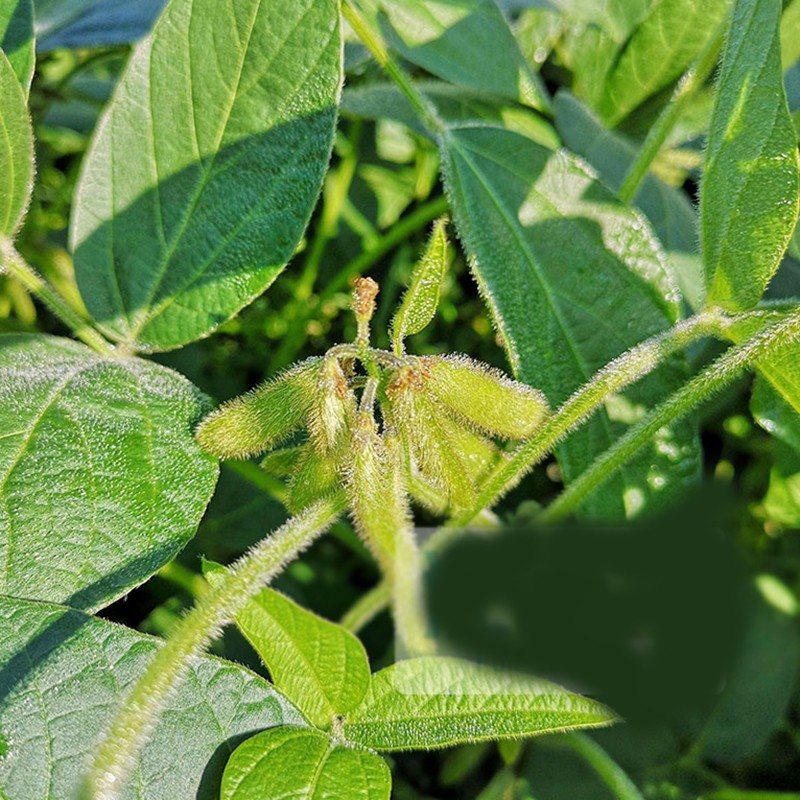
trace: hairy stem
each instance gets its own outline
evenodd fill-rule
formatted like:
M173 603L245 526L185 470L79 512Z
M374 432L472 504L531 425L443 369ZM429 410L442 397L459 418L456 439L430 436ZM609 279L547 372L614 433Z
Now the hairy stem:
M624 202L629 203L633 200L653 161L660 151L664 143L691 99L708 78L716 64L722 42L722 33L720 29L711 39L695 63L680 80L670 101L651 128L635 160L631 165L617 194Z
M445 126L431 102L420 92L404 69L394 60L378 31L374 29L355 6L352 0L345 0L342 4L342 14L362 42L367 48L375 60L385 71L407 98L426 126L433 134L441 134L445 132Z
M340 498L320 501L286 523L231 566L224 581L205 592L156 654L121 706L97 752L80 796L88 800L113 800L121 796L124 782L134 767L137 754L147 739L168 699L185 675L190 659L199 655L243 607L252 595L282 570L286 563L305 549L334 522L344 509L344 501Z
M357 602L347 611L340 621L341 625L354 633L358 633L365 627L380 613L387 607L391 598L391 592L389 584L384 580L368 592L361 596Z
M539 519L549 522L562 520L575 510L586 497L612 475L614 471L631 459L661 429L686 415L701 403L730 384L755 362L765 358L800 340L800 310L795 310L783 319L759 331L742 345L731 348L633 426L592 464L589 468L567 487L555 501L542 512Z
M20 282L26 290L35 296L83 342L102 355L110 355L114 353L114 347L90 324L68 304L60 294L37 273L19 254L9 240L4 239L0 241L0 268Z
M643 800L643 796L624 770L611 758L599 744L584 734L578 733L570 733L558 737L561 741L581 756L603 781L618 800Z
M447 523L447 527L462 527L470 523L483 509L492 505L503 495L510 490L570 432L581 424L599 408L612 393L620 391L652 371L665 359L699 338L720 333L723 318L716 312L708 311L680 323L671 329L639 344L612 361L572 395L545 423L535 436L517 450L505 466L482 489L473 508L455 516Z

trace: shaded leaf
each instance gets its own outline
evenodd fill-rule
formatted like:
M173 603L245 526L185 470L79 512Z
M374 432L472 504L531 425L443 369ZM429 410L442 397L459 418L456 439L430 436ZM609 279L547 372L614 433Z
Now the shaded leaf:
M147 34L165 4L164 0L64 0L36 0L36 20L37 48L41 53L63 48L105 47L133 42Z
M780 3L769 0L736 0L719 75L707 147L701 198L701 233L708 291L707 303L735 311L756 305L779 265L797 221L800 192L797 141L784 93L779 40Z
M224 772L221 800L329 800L389 800L391 780L389 769L379 756L364 749L336 745L326 736L318 732L287 727L258 734L245 742L234 751Z
M378 750L428 749L470 742L527 736L571 728L605 726L617 719L612 711L598 702L573 694L553 684L493 670L456 659L443 657L424 657L401 661L374 674L371 688L363 704L344 721L344 734L353 742Z
M0 107L2 111L0 118L0 128L3 134L0 138L0 237L13 237L20 226L29 202L32 188L34 166L33 137L24 92L12 65L4 53L0 51Z
M0 0L0 47L7 57L23 88L25 95L28 92L35 67L35 59L33 29L33 11L32 0ZM6 106L3 102L4 111Z
M207 408L207 401L185 378L159 365L133 358L107 359L70 340L41 335L7 335L0 338L0 565L0 593L59 602L86 610L101 608L143 581L175 556L192 537L213 491L217 475L216 461L200 451L192 436L194 426Z
M677 292L666 269L662 250L643 217L614 198L579 161L562 152L555 154L509 131L488 126L453 129L443 143L443 161L453 216L518 378L542 390L554 408L613 358L644 339L670 326L676 316ZM583 510L595 516L612 517L632 516L696 478L700 459L694 423L690 420L663 432L646 453L613 476L613 484L589 500ZM671 360L619 398L610 398L604 409L558 448L559 459L568 481L575 477L631 423L677 386L684 374L680 360Z
M136 48L87 154L77 192L71 230L78 283L89 312L109 336L139 350L167 350L204 336L266 289L295 251L319 192L331 149L341 75L341 47L338 5L334 0L297 0L265 3L254 0L173 0L150 36Z
M0 725L7 749L0 761L0 794L16 800L75 798L89 757L129 689L141 675L161 642L155 638L55 605L0 597L0 712ZM137 759L136 772L121 796L126 800L176 800L190 797L197 800L217 800L224 762L241 737L253 731L280 725L303 725L302 718L280 694L263 679L236 664L205 656L191 661L186 679L171 697Z
M516 100L540 109L548 108L546 93L538 78L528 66L495 0L376 0L378 7L379 20L390 45L410 61L447 81ZM474 57L480 53L491 53L491 58L483 59Z

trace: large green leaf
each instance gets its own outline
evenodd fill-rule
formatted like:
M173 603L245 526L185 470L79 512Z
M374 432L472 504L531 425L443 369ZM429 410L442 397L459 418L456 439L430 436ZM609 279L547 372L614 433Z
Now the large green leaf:
M159 645L158 639L55 605L0 597L0 730L3 756L0 760L0 795L8 800L68 800L75 797L89 756L133 683L139 678ZM224 763L241 738L251 732L280 725L303 725L302 718L272 686L243 667L208 656L190 662L186 681L175 691L138 757L136 767L122 797L126 800L217 800Z
M730 5L730 0L662 0L653 4L648 13L634 31L607 77L600 106L601 115L607 124L614 127L646 99L668 86L682 74L716 33Z
M389 800L391 786L391 776L388 768L380 756L360 748L336 745L324 734L299 728L285 727L263 732L249 739L237 748L231 757L223 777L221 800L345 800Z
M176 555L194 533L217 480L217 461L201 452L193 437L194 426L207 410L206 400L187 380L167 368L134 358L116 359L100 357L79 343L42 335L7 335L0 338L0 593L59 602L86 610L100 608L141 582Z
M14 236L24 216L30 197L32 187L34 166L32 131L28 115L25 94L13 67L4 53L0 51L0 133L0 226L0 238Z
M296 249L318 194L331 149L341 77L341 43L337 0L172 0L152 33L135 51L88 152L76 196L71 235L79 286L89 311L109 336L141 350L165 350L204 336L262 292L276 277Z
M445 80L470 88L496 94L540 108L547 107L547 99L541 84L526 62L501 11L494 0L371 0L379 6L379 20L390 44L407 59ZM491 54L487 59L479 57L480 53Z
M34 41L33 34L33 13L32 0L0 0L0 48L7 56L26 94L33 75L35 63Z
M666 184L651 173L644 178L633 202L648 218L665 248L674 277L685 299L695 308L701 305L704 286L702 263L697 250L697 218L691 203L683 192ZM608 130L588 108L568 92L561 90L556 96L554 103L555 120L557 128L567 146L594 167L605 184L616 192L622 185L630 165L636 157L637 147L621 135Z
M376 750L428 749L470 742L519 737L573 728L605 726L617 719L612 711L598 702L571 693L553 684L493 670L453 658L441 657L424 657L401 661L374 674L371 688L363 704L345 719L344 733L348 740Z
M265 588L252 598L236 619L237 625L267 666L273 681L318 728L330 728L335 717L349 712L361 702L370 685L370 667L364 648L354 635L341 626L315 615L274 590ZM213 569L207 573L213 581L217 573Z
M676 317L675 302L679 296L667 273L662 250L642 215L621 203L595 179L582 163L562 152L554 153L506 130L488 127L453 128L443 145L443 158L454 219L493 314L518 378L543 390L554 408L614 357L640 341L668 327ZM692 422L687 422L661 434L644 455L614 476L614 486L594 495L584 508L595 516L616 517L633 514L697 476L699 450ZM681 364L672 361L608 406L558 449L567 481L574 478L634 420L675 388L684 376Z
M797 221L800 193L797 142L784 91L779 41L780 2L776 0L736 0L719 76L705 161L701 203L702 240L708 290L707 303L735 311L752 307L758 302L781 261Z

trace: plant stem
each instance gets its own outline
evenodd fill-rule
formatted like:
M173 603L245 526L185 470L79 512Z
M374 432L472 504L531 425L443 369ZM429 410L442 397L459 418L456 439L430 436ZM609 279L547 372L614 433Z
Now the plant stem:
M365 627L382 611L387 607L391 597L391 591L388 583L384 580L368 592L362 595L359 599L345 614L340 620L340 624L352 632L357 633Z
M651 128L635 160L631 165L617 194L626 203L632 202L653 161L660 151L666 139L695 93L704 83L715 67L722 42L722 31L712 37L695 63L683 76L679 82L670 101Z
M385 71L407 98L424 123L432 133L440 135L445 133L446 127L433 105L415 85L408 74L392 57L379 32L372 27L355 6L352 0L345 0L342 4L342 14L357 35L370 52L375 60Z
M539 518L543 521L552 522L564 519L595 489L631 458L661 429L687 414L702 402L729 385L756 361L763 359L800 340L800 310L796 310L779 321L760 330L743 344L731 348L633 426L592 464L589 468L567 487L557 499L543 511Z
M570 733L559 737L565 744L581 756L598 775L618 800L643 800L643 796L624 770L592 739L582 733Z
M471 522L483 509L492 505L504 494L519 483L524 475L545 457L560 440L581 424L603 404L610 394L622 390L652 371L665 359L697 339L719 333L722 326L722 316L712 310L697 315L676 325L671 329L639 344L612 361L572 395L545 423L537 434L517 450L507 464L481 490L474 507L453 517L446 525L452 528L463 527Z
M83 787L81 797L87 800L112 800L121 796L124 780L134 768L137 754L147 739L168 699L182 679L192 658L201 654L205 648L235 616L258 589L269 582L288 562L306 548L334 522L344 509L344 500L338 498L318 502L286 523L231 566L224 581L206 591L156 654L123 703L98 749Z
M19 254L8 239L0 239L0 268L20 282L27 291L35 296L83 342L102 355L111 355L115 352L113 346L92 326L73 309L56 290L41 277Z

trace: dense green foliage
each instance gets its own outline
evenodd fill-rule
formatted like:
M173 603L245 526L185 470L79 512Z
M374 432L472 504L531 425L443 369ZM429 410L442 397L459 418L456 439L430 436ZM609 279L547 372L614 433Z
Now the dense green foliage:
M280 798L546 800L798 800L800 796L800 238L800 0L136 0L0 0L0 798L4 800L276 800ZM526 613L562 654L607 665L620 637L629 654L608 684L580 685L581 670L532 676L517 656L479 664L480 650L451 653L423 603L424 572L469 523L488 530L562 522L649 526L705 481L725 484L741 502L722 526L741 563L732 592L724 672L707 674L701 641L667 637L639 608L597 618L607 598L583 593L584 553L570 554L559 590ZM677 535L676 572L648 587L673 624L710 618L724 569ZM519 625L491 598L486 623L501 644L535 626ZM649 713L617 708L601 687L629 688ZM625 582L623 565L596 563L611 597ZM674 665L656 681L638 683L644 663ZM577 632L584 617L594 621L589 653ZM682 693L679 681L694 673L703 688Z

